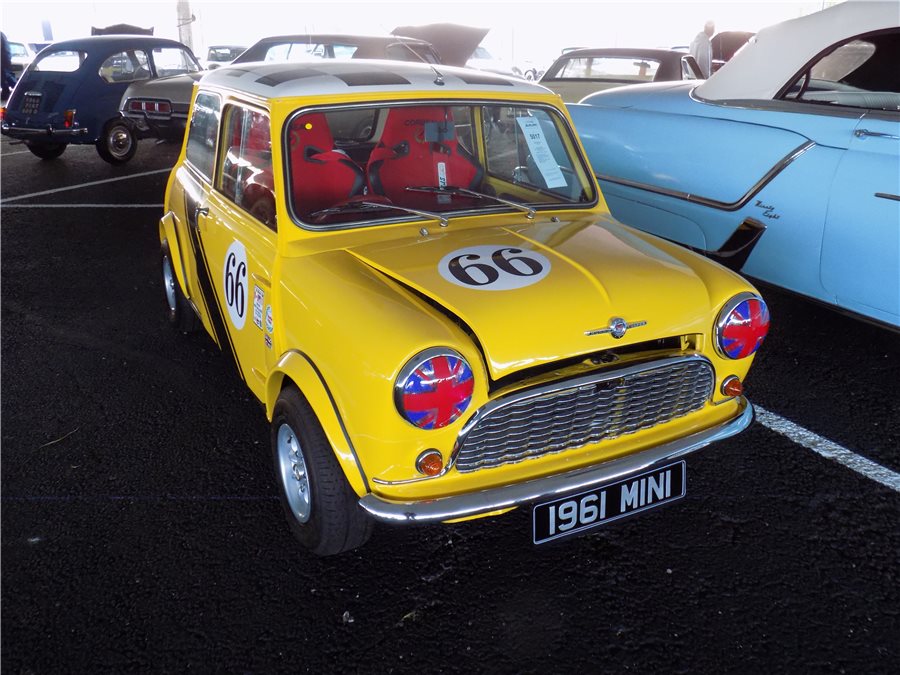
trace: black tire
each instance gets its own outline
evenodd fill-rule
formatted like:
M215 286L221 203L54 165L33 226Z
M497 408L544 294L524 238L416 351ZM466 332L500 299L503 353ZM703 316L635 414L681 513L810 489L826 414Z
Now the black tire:
M305 399L295 386L289 385L281 393L275 405L271 430L274 467L280 499L292 531L301 544L316 555L327 556L351 550L364 544L370 537L375 524L358 505L358 497L351 488L314 413Z
M114 118L105 124L101 135L95 145L101 158L113 165L120 165L126 163L133 158L137 150L138 140L130 123L121 118Z
M33 154L43 160L54 160L62 155L66 148L66 143L44 143L26 142L25 145Z
M166 301L168 322L179 331L187 333L194 332L200 327L200 321L191 304L184 295L175 274L171 256L167 242L163 242L161 252L161 264L162 278Z

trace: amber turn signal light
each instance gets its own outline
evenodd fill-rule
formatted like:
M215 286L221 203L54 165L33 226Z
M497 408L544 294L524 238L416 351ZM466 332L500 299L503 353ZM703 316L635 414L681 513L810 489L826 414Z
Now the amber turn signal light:
M74 120L76 112L76 109L69 109L64 112L64 128L71 128L74 124Z
M427 476L435 476L440 474L443 469L443 459L440 452L436 450L426 450L416 459L416 467L419 472Z
M721 386L721 392L725 395L731 397L736 397L742 395L743 391L743 386L740 380L737 376L731 375L733 376L726 377Z

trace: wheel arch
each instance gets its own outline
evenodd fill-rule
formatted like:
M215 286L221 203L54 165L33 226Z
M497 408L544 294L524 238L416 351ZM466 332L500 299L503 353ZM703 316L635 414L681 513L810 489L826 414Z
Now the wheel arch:
M190 295L187 288L187 282L184 261L177 229L176 217L173 211L169 211L160 219L159 226L159 233L161 246L167 247L172 260L172 265L178 282L182 292L186 298L190 299Z
M284 388L293 384L307 401L317 418L340 466L343 470L348 482L357 495L361 496L370 492L369 484L355 448L344 425L335 401L321 373L309 356L299 351L292 350L284 354L269 374L266 384L266 398L265 402L267 418L272 421L275 405L281 392Z

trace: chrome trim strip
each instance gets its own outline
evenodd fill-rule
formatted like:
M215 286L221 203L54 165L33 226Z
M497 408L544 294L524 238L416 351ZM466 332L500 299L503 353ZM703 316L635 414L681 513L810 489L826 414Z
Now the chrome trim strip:
M720 425L664 444L647 450L579 470L471 493L411 502L399 502L383 499L373 494L367 494L359 500L359 504L370 516L382 522L407 524L445 521L488 513L591 488L633 474L686 455L710 444L740 433L750 425L754 417L752 404L744 398L745 408L734 418Z
M530 398L542 396L560 391L597 383L683 362L698 361L705 362L715 374L715 369L707 358L699 354L690 354L658 359L653 359L634 364L610 366L589 374L536 387L532 389L524 388L488 402L473 413L460 430L449 458L442 471L434 476L419 476L408 479L389 481L373 477L372 481L377 484L391 486L428 481L441 478L454 468L458 455L467 436L482 418L500 408Z
M900 195L898 195L887 193L879 193L881 192L873 194L876 198L880 198L897 201L900 201Z
M771 169L738 200L733 202L724 202L701 196L679 191L647 184L622 178L618 178L603 174L596 174L597 179L612 183L643 190L729 212L736 211L742 208L782 171L796 159L816 145L814 141L807 141L777 162Z

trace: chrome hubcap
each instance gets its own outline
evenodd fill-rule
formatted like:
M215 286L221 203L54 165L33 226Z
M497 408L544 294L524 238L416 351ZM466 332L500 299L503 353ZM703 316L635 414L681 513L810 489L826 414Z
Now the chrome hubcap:
M311 497L308 473L299 440L289 425L283 424L278 428L277 441L277 452L279 468L279 474L285 496L292 513L301 524L309 520L311 512Z
M177 311L175 287L176 282L169 257L164 255L162 264L163 274L164 288L169 311L173 313Z
M108 135L108 146L112 154L119 156L123 156L130 150L132 143L131 133L121 127L115 127Z

